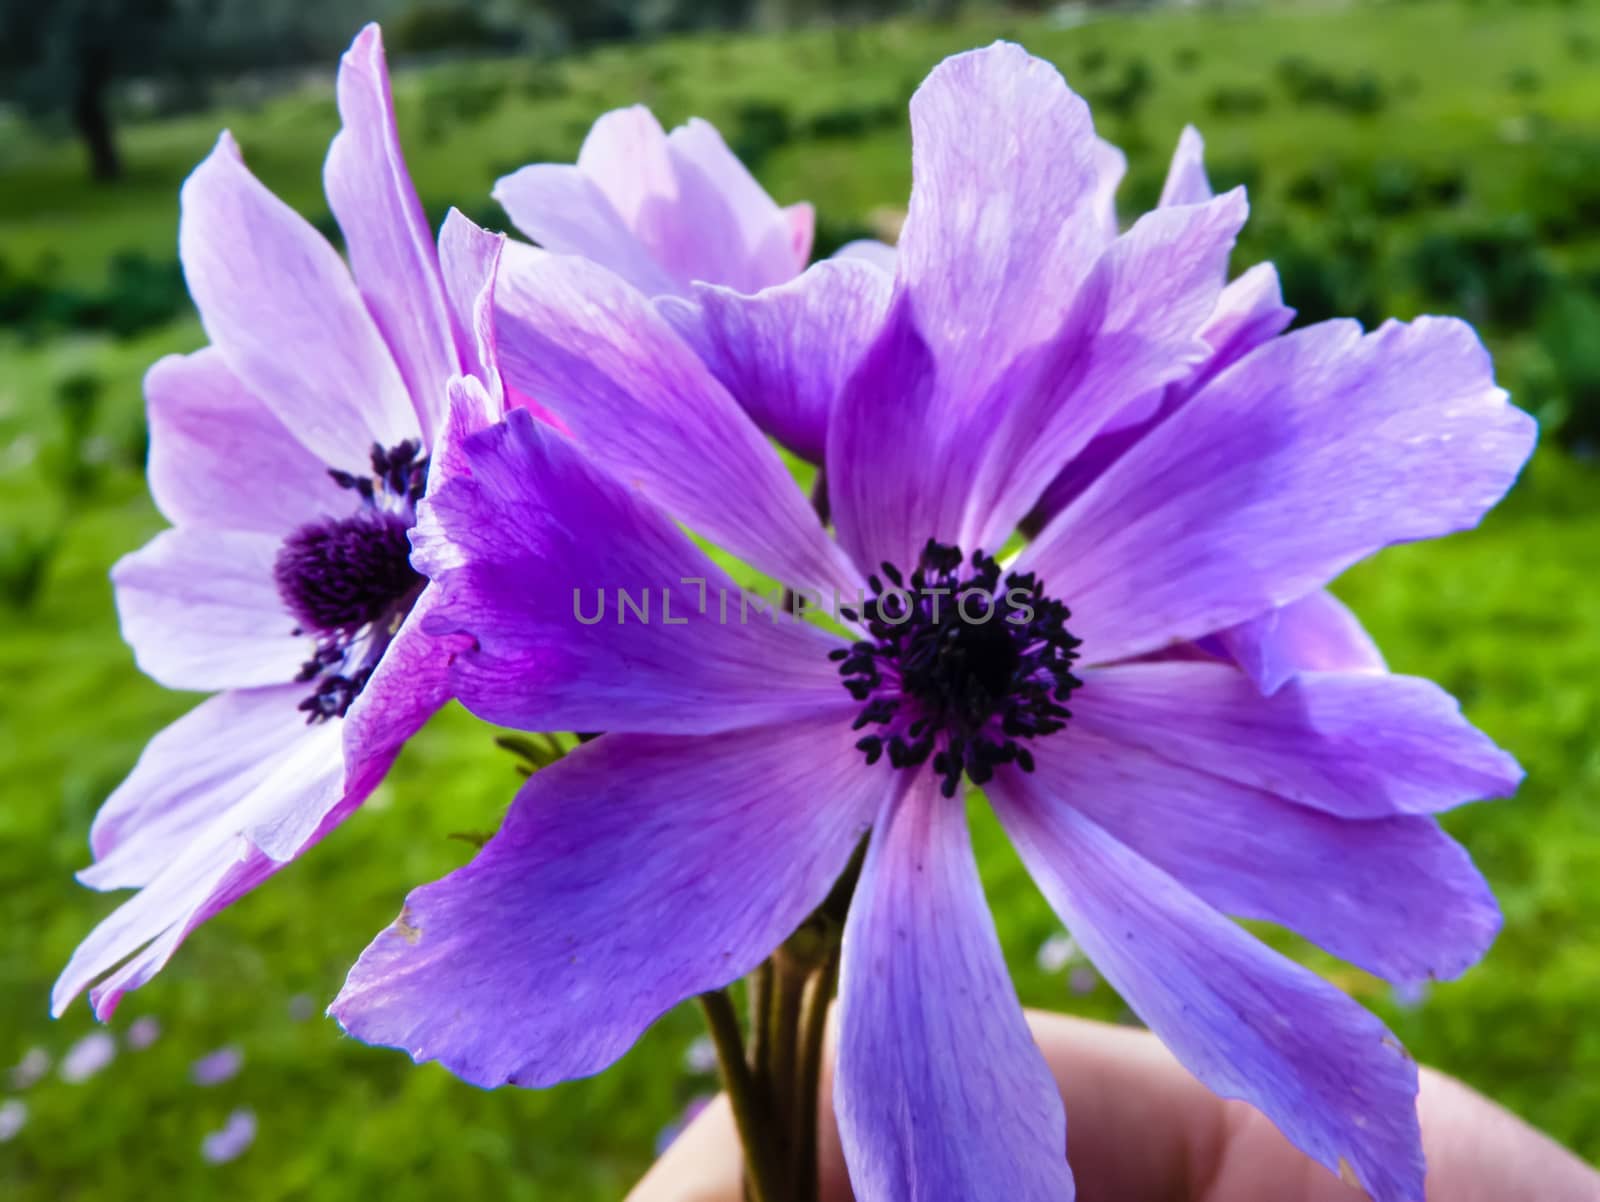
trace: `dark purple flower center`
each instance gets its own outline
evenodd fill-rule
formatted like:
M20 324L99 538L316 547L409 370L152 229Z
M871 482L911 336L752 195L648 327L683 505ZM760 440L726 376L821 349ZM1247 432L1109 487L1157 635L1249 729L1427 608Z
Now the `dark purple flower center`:
M280 598L299 624L293 632L317 638L315 654L303 664L296 680L316 683L316 688L300 705L311 723L343 716L364 686L425 581L411 566L408 533L415 520L415 506L425 487L427 464L417 444L408 440L391 449L373 446L371 477L331 469L334 482L360 496L362 507L350 516L316 521L299 527L284 540L273 567Z
M866 703L853 728L883 727L856 743L872 764L886 753L892 766L909 769L931 759L945 797L953 797L964 773L979 786L991 778L995 766L1011 763L1032 772L1033 754L1022 743L1063 729L1070 714L1064 702L1081 682L1070 672L1080 642L1066 630L1067 606L1044 595L1034 574L1006 574L1003 589L997 560L976 549L966 564L959 548L930 540L909 579L890 563L882 564L889 587L876 575L868 577L873 594L860 611L842 611L852 620L860 620L871 637L831 653L853 698Z

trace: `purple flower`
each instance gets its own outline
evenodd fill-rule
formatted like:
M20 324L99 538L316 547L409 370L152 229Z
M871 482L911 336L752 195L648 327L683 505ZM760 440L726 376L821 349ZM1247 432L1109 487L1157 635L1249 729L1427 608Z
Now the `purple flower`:
M793 285L811 254L814 214L809 203L779 208L708 123L697 118L667 134L647 108L636 106L607 113L594 123L574 165L546 163L527 166L497 182L494 195L520 230L551 252L583 255L659 301L663 310L763 429L806 460L822 461L829 397L811 378L785 370L788 365L743 354L763 329L776 329L796 320L829 320L841 337L826 352L840 360L858 353L880 316L873 302L887 297L894 248L872 240L853 241L836 252L831 265L803 289Z
M0 1103L0 1143L7 1143L14 1139L25 1127L29 1112L26 1103L20 1099L12 1098Z
M244 1063L243 1052L235 1046L228 1045L217 1049L192 1063L190 1073L193 1083L200 1086L212 1086L226 1082L238 1074Z
M549 251L582 255L606 267L648 295L689 294L695 280L722 285L747 294L794 279L807 265L813 239L814 213L809 203L780 208L729 149L713 126L697 118L667 134L649 109L639 105L606 113L594 123L580 150L576 164L539 163L524 167L497 182L493 195L520 230Z
M257 1132L257 1121L255 1113L247 1107L232 1111L222 1127L205 1135L201 1143L201 1157L210 1164L229 1163L245 1153L254 1142Z
M144 671L171 688L221 692L157 735L97 816L90 839L97 862L79 877L96 889L140 889L82 942L56 985L52 1005L58 1015L86 986L101 1018L163 966L189 932L315 844L366 799L406 740L446 698L449 645L422 633L421 620L433 600L409 562L407 535L419 499L449 473L455 439L498 416L503 394L493 355L490 296L500 242L452 212L435 246L401 157L378 29L369 25L346 53L337 84L343 127L330 148L325 174L328 197L349 249L349 268L323 237L254 178L228 134L183 185L179 243L188 285L212 345L158 362L145 378L151 434L149 473L154 500L174 525L113 569L122 629Z
M154 1016L145 1015L134 1021L129 1027L125 1037L127 1045L134 1050L143 1050L153 1045L160 1036L161 1028L159 1021Z
M75 1042L61 1059L58 1069L61 1079L70 1084L79 1084L93 1077L106 1068L115 1058L117 1050L115 1040L109 1032L96 1029Z
M747 974L822 901L866 831L872 834L844 935L836 1103L850 1176L861 1199L1069 1198L1063 1106L1018 1008L969 844L962 783L980 785L1048 900L1096 969L1203 1082L1264 1112L1308 1155L1385 1202L1422 1199L1415 1067L1381 1023L1322 978L1269 950L1228 916L1277 922L1392 982L1457 975L1481 957L1500 921L1486 883L1433 814L1470 799L1510 794L1522 774L1432 683L1330 658L1269 688L1200 642L1305 597L1378 548L1471 527L1511 484L1533 445L1534 423L1508 403L1471 328L1435 318L1365 334L1343 321L1266 339L1188 394L1002 563L995 558L1051 486L1134 401L1158 404L1217 349L1203 335L1223 302L1225 265L1246 211L1241 192L1161 206L1119 237L1105 215L1107 156L1083 103L1048 65L1004 44L945 62L913 99L914 187L893 281L866 340L819 304L746 332L744 357L831 401L824 460L833 539L735 397L645 296L595 263L531 252L500 281L498 334L507 378L554 410L570 438L517 413L463 444L469 466L422 507L415 560L441 590L428 630L475 640L451 667L458 695L485 719L529 730L607 730L527 781L497 836L464 868L417 891L353 969L332 1011L358 1039L400 1047L480 1085L545 1085L603 1070L673 1004ZM684 529L798 592L847 595L849 641L822 625L741 611L740 592ZM652 617L585 618L598 588L650 594ZM837 290L836 265L821 264L794 285Z

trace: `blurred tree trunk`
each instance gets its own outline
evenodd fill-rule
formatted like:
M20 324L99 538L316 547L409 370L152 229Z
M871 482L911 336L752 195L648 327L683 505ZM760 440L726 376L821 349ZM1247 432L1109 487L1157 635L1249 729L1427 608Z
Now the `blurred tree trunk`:
M109 94L113 71L112 54L103 46L90 44L80 53L72 103L73 123L88 152L91 174L97 181L112 181L122 177L122 163L116 144L109 103Z

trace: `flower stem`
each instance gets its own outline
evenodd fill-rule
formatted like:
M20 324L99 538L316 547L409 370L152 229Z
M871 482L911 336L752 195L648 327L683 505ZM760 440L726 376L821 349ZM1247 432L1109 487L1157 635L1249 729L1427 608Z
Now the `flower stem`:
M750 1202L788 1202L778 1172L771 1115L766 1101L756 1089L750 1069L745 1060L743 1041L735 1008L725 989L699 994L745 1156L745 1176Z
M835 944L822 965L808 980L801 1007L799 1059L793 1122L796 1134L791 1143L795 1202L817 1202L818 1178L818 1116L820 1084L827 1016L837 981L840 949Z

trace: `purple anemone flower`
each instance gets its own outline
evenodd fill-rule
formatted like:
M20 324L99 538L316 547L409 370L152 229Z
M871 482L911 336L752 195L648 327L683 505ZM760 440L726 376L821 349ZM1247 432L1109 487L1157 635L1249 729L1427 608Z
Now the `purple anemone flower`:
M54 988L56 1014L86 987L101 1018L163 966L189 932L319 841L367 798L405 742L446 699L449 646L421 630L431 598L409 560L408 534L418 501L450 471L453 448L466 431L498 418L504 396L493 354L491 291L501 241L452 212L436 247L401 157L379 31L369 25L343 58L336 89L343 126L328 152L326 190L349 251L349 267L323 237L254 178L228 134L183 185L179 255L210 346L158 362L146 376L152 496L173 525L112 570L122 627L142 669L169 688L221 691L156 736L95 819L90 840L96 860L79 878L96 889L139 889L82 942Z
M1472 527L1509 487L1533 446L1534 424L1495 385L1487 353L1466 324L1427 318L1366 333L1342 320L1266 338L1202 381L1019 544L1046 491L1138 400L1157 406L1217 350L1204 334L1224 299L1226 262L1247 210L1241 193L1174 198L1119 235L1105 218L1106 156L1085 106L1049 65L1002 44L940 65L912 100L913 191L892 281L858 273L861 309L880 314L865 340L828 305L796 305L790 321L749 327L745 360L831 402L825 449L827 530L747 411L647 296L592 261L526 252L497 288L499 348L508 379L557 413L561 434L518 412L462 445L469 469L428 498L414 533L417 563L441 592L426 629L474 642L452 665L452 686L476 714L520 729L607 731L528 780L499 832L467 866L417 891L354 967L332 1011L356 1038L402 1048L482 1086L549 1084L603 1070L672 1005L747 974L823 900L867 831L871 837L844 934L835 1101L851 1180L861 1199L1069 1199L1064 1109L1017 1004L968 840L964 783L980 786L1043 892L1096 970L1209 1088L1259 1108L1306 1154L1384 1202L1421 1202L1416 1067L1378 1020L1321 977L1268 949L1231 917L1277 922L1391 982L1456 976L1483 955L1500 923L1487 883L1433 815L1460 803L1514 792L1521 771L1431 682L1331 661L1267 687L1202 641L1308 597L1379 548ZM847 596L838 625L749 610L732 580L686 531L805 597ZM595 591L626 590L634 603L593 616ZM794 283L837 288L825 263Z

